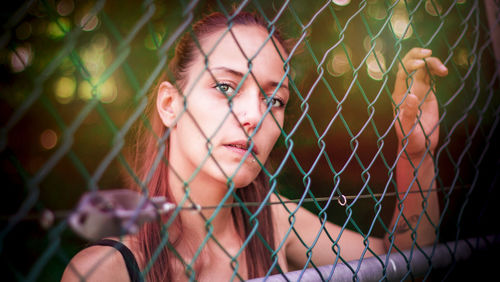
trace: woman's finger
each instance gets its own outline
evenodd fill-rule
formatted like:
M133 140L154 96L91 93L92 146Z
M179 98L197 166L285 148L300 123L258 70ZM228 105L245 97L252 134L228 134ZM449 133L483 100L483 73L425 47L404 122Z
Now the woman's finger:
M442 77L447 75L448 74L448 70L446 66L441 62L441 60L435 57L428 57L430 58L425 58L425 61L429 69L432 74L437 75Z
M407 60L405 64L405 68L399 70L398 74L401 78L405 78L412 72L421 69L423 71L416 74L415 78L419 79L423 79L428 76L427 70L423 68L427 65L427 66L431 74L437 75L442 77L448 75L448 70L444 64L438 58L434 57L430 57L422 59L415 59Z
M410 50L404 57L399 65L398 71L397 75L401 78L407 77L407 74L424 66L425 64L423 59L428 57L432 55L432 50L428 49L415 47Z
M412 60L407 60L405 63L403 73L405 70L408 74L414 71L415 70L422 68L425 66L425 61L422 59L410 59Z
M413 48L404 56L403 61L404 62L408 60L418 59L422 59L428 57L432 55L432 50L423 48L421 48L415 47L417 48Z

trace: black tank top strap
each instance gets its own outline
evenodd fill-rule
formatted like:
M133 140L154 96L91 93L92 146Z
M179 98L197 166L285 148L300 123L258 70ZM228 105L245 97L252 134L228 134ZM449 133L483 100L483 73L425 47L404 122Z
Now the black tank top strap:
M127 246L118 241L107 239L102 239L92 243L88 246L109 246L114 248L119 251L123 258L125 262L126 266L131 282L140 282L144 281L136 259L133 254Z

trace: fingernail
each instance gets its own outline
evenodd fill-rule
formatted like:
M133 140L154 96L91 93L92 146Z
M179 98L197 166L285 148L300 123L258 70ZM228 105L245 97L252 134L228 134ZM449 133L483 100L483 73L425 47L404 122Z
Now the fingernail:
M422 55L430 55L432 52L432 50L428 49L422 49L421 51Z

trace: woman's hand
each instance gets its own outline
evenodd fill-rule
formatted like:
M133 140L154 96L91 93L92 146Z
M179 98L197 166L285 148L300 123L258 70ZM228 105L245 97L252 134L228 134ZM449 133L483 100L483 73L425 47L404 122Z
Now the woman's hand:
M435 168L434 161L427 152L433 153L439 140L439 116L438 105L435 94L435 86L432 80L431 75L444 76L448 75L448 70L439 59L431 56L431 50L419 48L413 48L405 55L398 69L393 96L394 102L394 113L398 120L395 125L399 143L399 152L404 149L404 153L397 163L396 176L397 188L400 193L405 194L409 191L421 192L409 194L405 197L398 197L399 207L395 209L391 225L391 231L386 234L386 247L390 248L393 243L398 249L410 249L415 243L421 246L432 244L436 239L435 223L439 220L440 214L438 197L436 191L429 190L435 188ZM415 161L420 164L415 168Z
M412 48L405 56L402 61L403 67L400 63L396 79L393 97L395 109L394 114L400 119L395 125L400 146L404 146L408 142L405 149L410 158L421 157L425 152L427 147L433 152L438 142L439 136L439 114L437 101L435 95L435 85L431 85L431 75L444 76L448 75L448 70L440 60L435 57L431 57L432 51L428 49L418 48ZM407 157L404 153L403 157Z

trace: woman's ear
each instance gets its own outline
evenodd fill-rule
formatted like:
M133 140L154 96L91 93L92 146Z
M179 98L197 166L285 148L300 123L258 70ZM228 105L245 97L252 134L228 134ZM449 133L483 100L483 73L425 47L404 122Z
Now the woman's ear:
M157 95L156 104L158 113L163 123L166 127L170 127L175 126L176 119L179 113L179 99L181 99L177 89L168 81L164 81L159 86Z

